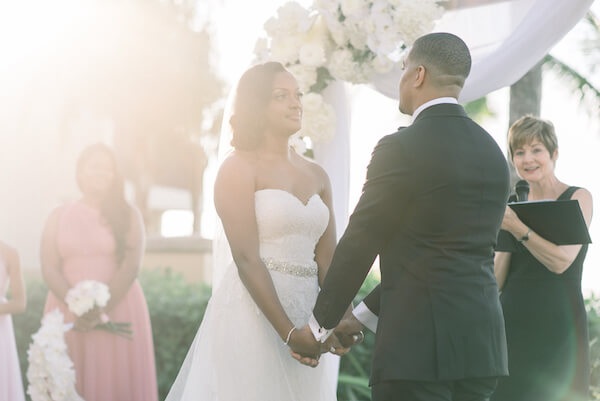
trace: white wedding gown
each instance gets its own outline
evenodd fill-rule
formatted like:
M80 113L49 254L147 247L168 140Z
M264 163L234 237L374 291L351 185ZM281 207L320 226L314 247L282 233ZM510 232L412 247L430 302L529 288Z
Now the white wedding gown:
M220 285L213 294L198 332L166 401L336 401L336 380L335 371L329 364L336 363L330 354L323 355L317 368L305 367L292 358L287 347L255 303L239 278L236 266L231 262ZM288 316L298 328L307 324L318 293L317 265L314 260L315 246L326 228L330 212L319 196L314 194L305 205L291 193L276 189L265 189L255 192L255 205L260 244L260 255L269 270L279 298Z

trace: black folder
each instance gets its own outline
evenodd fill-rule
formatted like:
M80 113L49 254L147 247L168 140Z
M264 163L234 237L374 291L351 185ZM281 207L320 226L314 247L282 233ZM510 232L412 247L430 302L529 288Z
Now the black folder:
M591 243L591 239L584 218L577 200L562 200L554 201L509 202L508 205L516 213L523 223L532 229L536 233L549 241L559 245L586 244ZM496 251L514 252L518 250L519 244L512 234L504 230L500 230L496 247Z

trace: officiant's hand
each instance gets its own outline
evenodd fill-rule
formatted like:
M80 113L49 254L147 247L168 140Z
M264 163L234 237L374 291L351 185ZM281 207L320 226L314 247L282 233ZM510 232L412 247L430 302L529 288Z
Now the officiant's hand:
M349 348L356 345L360 344L364 339L363 329L365 328L363 324L350 313L343 318L335 329L334 334L338 339L343 347Z
M508 205L506 207L501 227L501 229L511 232L513 235L517 236L523 229L527 230L527 228L514 211Z

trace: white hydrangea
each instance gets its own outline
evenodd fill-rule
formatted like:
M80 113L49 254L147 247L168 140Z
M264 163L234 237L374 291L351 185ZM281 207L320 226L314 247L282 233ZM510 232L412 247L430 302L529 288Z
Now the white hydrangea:
M302 42L298 36L279 36L271 40L271 60L280 62L283 64L295 63L298 59L299 55L299 48Z
M295 64L287 67L288 70L296 79L301 92L305 93L309 92L310 88L317 82L317 73L316 68L300 64Z
M334 51L330 57L328 68L331 75L338 79L348 81L354 83L364 83L368 82L369 75L368 74L368 70L365 70L360 64L353 60L352 52L348 49L342 48Z
M369 1L365 0L340 0L340 4L342 12L346 18L351 19L358 20L363 18L367 16L369 11Z
M433 29L435 20L440 18L443 13L443 8L438 5L436 1L432 0L424 0L417 2L405 0L400 0L393 11L392 16L395 22L395 27L399 33L404 43L409 46L419 37L429 32Z
M314 67L318 67L323 65L326 61L325 53L325 49L320 44L316 43L306 43L300 47L299 54L299 60L302 65Z
M313 93L309 93L303 97L303 108L302 127L299 133L300 136L309 138L314 143L326 143L332 140L335 134L336 119L335 118L335 112L332 106L324 101L323 97L319 94Z

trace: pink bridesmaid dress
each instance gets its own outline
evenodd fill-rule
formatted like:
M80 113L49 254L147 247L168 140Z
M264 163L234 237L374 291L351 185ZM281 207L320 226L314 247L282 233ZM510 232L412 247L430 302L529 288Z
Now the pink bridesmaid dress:
M24 395L15 339L12 322L12 318L10 314L2 314L0 317L0 401L25 401ZM0 256L0 303L6 302L6 293L9 281L9 274L4 260Z
M87 401L157 401L158 397L153 344L150 319L144 295L139 282L135 280L125 297L108 315L112 322L130 322L134 340L129 340L114 334L99 330L93 330L88 332L68 331L65 337L70 357L73 361L76 373L76 387L78 394ZM115 242L109 227L104 222L100 211L80 201L64 207L59 219L57 233L57 245L62 261L62 272L71 286L83 280L97 280L108 284L118 268L115 258ZM49 292L45 308L45 313L57 308L65 315L65 322L73 322L75 317L61 300L57 299L53 293Z

